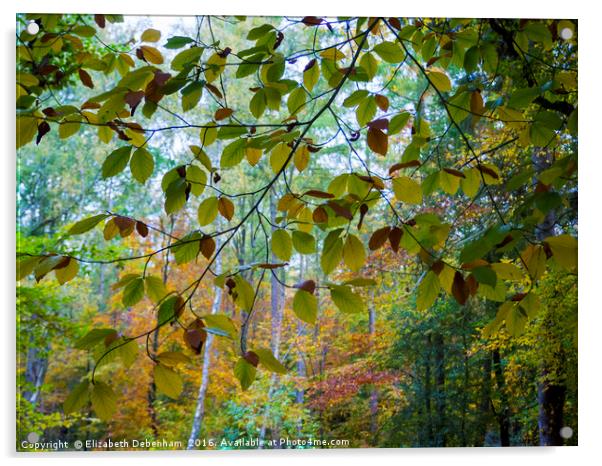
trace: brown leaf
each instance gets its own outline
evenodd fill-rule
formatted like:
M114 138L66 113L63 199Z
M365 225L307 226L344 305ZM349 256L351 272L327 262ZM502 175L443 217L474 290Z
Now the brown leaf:
M421 165L420 161L416 160L400 163L397 163L393 165L389 168L389 174L391 175L395 172L401 169L412 167L420 167Z
M94 17L94 19L96 23L100 28L104 28L106 23L105 19L105 15L101 14L95 14Z
M270 270L284 267L289 264L287 263L261 263L256 266L262 269L266 269Z
M452 287L452 293L457 302L461 305L465 304L469 296L470 292L469 288L461 272L455 271Z
M478 289L479 285L479 283L473 275L474 274L470 274L466 281L466 284L468 288L470 295L473 296L475 295Z
M257 367L259 363L259 357L255 352L251 351L247 351L243 356L244 359L248 362L255 367Z
M399 247L401 239L403 235L403 231L401 228L397 227L392 227L389 233L389 240L391 247L396 254L399 250Z
M368 243L369 249L373 251L377 250L383 246L389 237L391 228L387 226L374 231L370 238Z
M444 171L449 174L460 178L466 178L466 176L460 171L455 169L447 168L443 168L443 172Z
M51 129L49 124L45 121L44 121L38 125L38 130L36 140L36 144L40 144L39 143L45 134L47 134L50 130Z
M331 199L335 197L333 194L326 192L318 190L308 190L302 195L305 196L309 196L324 199Z
M438 260L431 265L431 269L435 274L439 275L440 273L443 269L445 264L444 263L442 260Z
M322 24L324 20L320 18L313 16L307 16L302 19L302 23L303 23L307 26L316 26Z
M386 134L380 130L375 128L369 128L367 136L367 143L371 150L378 154L385 156L388 150L388 138Z
M327 205L334 211L337 216L340 216L345 218L349 220L353 220L353 215L349 209L340 205L334 201L328 201Z
M395 28L396 29L401 30L402 27L399 18L393 17L392 17L388 19L389 24Z
M471 112L481 116L484 112L484 107L483 100L481 94L479 90L476 90L471 93L470 102L470 108Z
M148 227L146 224L140 221L136 221L136 229L139 235L143 237L147 237L149 232Z
M362 230L361 229L365 215L366 215L369 209L368 205L364 203L362 203L359 210L360 210L360 216L357 227L358 230Z
M217 121L223 120L233 114L233 110L229 108L220 108L215 112L214 119Z
M210 259L215 251L216 247L215 242L211 236L205 235L200 241L200 251L206 259Z
M315 281L311 280L307 280L295 285L295 288L301 289L308 292L312 294L314 294L316 288L316 284Z
M224 197L220 197L218 201L218 210L221 215L229 221L231 220L234 214L234 209L235 211L234 205L228 198Z
M307 64L304 69L304 72L312 68L316 63L316 59L311 59Z
M79 77L83 85L84 85L89 88L93 89L94 88L94 84L91 77L88 72L81 68L79 68L78 71Z
M312 217L312 219L316 224L325 223L328 221L328 214L326 210L323 206L318 206L313 212Z
M129 236L133 232L135 225L136 221L130 218L122 216L114 216L113 220L115 224L118 228L121 236L124 237Z
M223 96L220 90L214 85L210 83L205 83L205 88L207 89L216 96L221 99Z
M499 179L499 175L496 172L496 171L490 168L480 164L477 167L481 172L487 174L493 178L495 179Z
M375 102L380 109L385 112L388 110L389 106L389 100L386 96L379 94L378 94L374 96L375 100Z
M368 128L378 129L383 130L388 130L389 122L390 121L386 118L379 118L367 123Z

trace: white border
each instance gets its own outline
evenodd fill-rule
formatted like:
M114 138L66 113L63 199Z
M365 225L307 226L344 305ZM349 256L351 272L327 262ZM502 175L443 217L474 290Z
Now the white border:
M362 1L358 0L305 0L290 2L263 0L231 0L216 2L185 0L156 1L142 0L107 0L89 3L78 0L21 0L12 4L5 0L1 5L4 70L0 75L3 103L0 126L4 150L0 157L2 181L1 185L0 216L2 220L1 283L5 305L0 310L3 316L2 341L4 378L0 388L2 399L0 430L0 447L9 464L19 460L21 464L30 464L41 460L55 463L74 462L124 464L133 460L151 464L180 461L208 464L239 464L250 465L328 463L364 464L373 458L382 464L492 465L527 464L565 465L569 463L590 464L595 457L602 432L599 391L602 387L599 335L602 331L599 301L601 254L600 202L602 197L596 187L602 186L602 155L600 137L602 122L600 117L601 71L600 34L602 18L592 2L578 1L551 1L505 0L496 2L433 0L418 2L399 0ZM464 448L448 449L313 451L262 451L183 453L161 452L79 454L18 455L14 454L15 407L15 312L14 308L15 192L14 60L15 16L16 12L62 12L187 15L192 14L285 15L443 16L464 17L578 18L580 55L579 72L580 166L579 174L580 214L580 266L579 309L580 324L579 365L579 447L553 448L470 449Z

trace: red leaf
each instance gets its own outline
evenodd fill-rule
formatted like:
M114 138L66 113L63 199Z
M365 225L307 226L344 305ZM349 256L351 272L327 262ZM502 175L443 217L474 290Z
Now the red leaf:
M388 150L388 138L386 134L379 129L375 128L369 128L367 136L367 143L371 150L378 154L385 156Z
M368 246L370 250L374 251L377 250L383 246L389 237L390 232L391 228L387 226L374 231L370 238Z
M314 293L316 288L316 284L315 281L311 280L307 280L295 285L295 288L301 289L308 292L312 294Z
M87 87L92 89L94 88L94 84L90 75L86 71L81 68L79 68L78 72L81 82Z
M243 356L244 359L248 362L255 367L257 367L259 363L259 357L255 352L251 351L247 351Z
M320 18L313 16L307 16L302 19L302 22L307 26L316 26L322 24L324 20Z
M147 237L149 232L147 225L145 223L138 221L136 223L136 229L139 234L143 237Z
M389 233L389 240L391 247L396 254L399 250L399 246L401 239L403 235L403 230L397 227L392 227Z
M232 109L228 108L219 108L215 113L214 117L216 121L219 121L224 119L230 116L234 112Z
M464 279L463 275L459 271L455 271L452 287L452 293L457 302L461 305L464 305L469 297L470 291L468 286Z

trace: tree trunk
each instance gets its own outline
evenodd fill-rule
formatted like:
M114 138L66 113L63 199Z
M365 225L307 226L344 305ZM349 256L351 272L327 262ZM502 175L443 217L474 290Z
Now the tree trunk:
M563 367L562 363L555 362L552 354L545 354L541 361L538 391L539 414L538 418L539 440L540 446L563 446L563 441L559 431L563 426L563 412L566 393L566 387L564 383L558 381L562 379L558 374L552 379L550 375L558 372L558 367ZM536 230L536 236L539 241L555 234L554 229L556 221L556 213L552 210L547 213L543 221ZM555 347L562 348L559 335L554 331L553 319L544 316L542 326L546 339L545 344L549 347ZM547 153L543 156L533 155L532 160L536 173L540 173L551 165L551 154ZM545 312L553 313L555 309L549 309ZM559 358L564 359L561 351Z
M437 426L435 434L436 446L442 447L446 445L446 439L445 406L445 371L444 348L444 342L442 334L436 333L434 340L435 374L436 392L436 399L435 397L437 420Z
M508 399L505 390L505 382L500 354L498 349L494 349L492 353L493 360L496 380L500 398L500 408L497 414L500 432L500 440L501 446L510 446L510 435L509 431L510 427L509 410Z
M375 386L373 386L370 393L369 407L370 415L370 432L372 436L373 445L377 445L378 435L378 392ZM370 293L369 316L369 332L370 352L374 351L374 342L376 330L376 315L374 305L374 290L372 289Z
M193 449L200 433L205 412L205 402L209 381L209 375L211 364L213 334L208 333L204 346L203 362L202 366L201 383L199 388L194 416L190 435L188 440L187 449L189 450ZM221 309L222 295L222 289L215 286L214 291L215 292L211 310L211 314L215 314ZM222 257L218 255L214 263L215 269L215 273L219 275L222 270ZM215 246L219 249L219 243Z

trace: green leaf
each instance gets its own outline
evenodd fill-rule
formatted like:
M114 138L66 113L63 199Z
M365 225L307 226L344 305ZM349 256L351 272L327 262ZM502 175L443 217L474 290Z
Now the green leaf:
M368 96L360 102L356 110L356 116L358 124L362 127L372 120L375 115L377 110L377 106L373 96Z
M207 184L207 175L201 168L196 165L191 165L187 167L186 175L186 179L190 184L191 188L190 189L192 194L196 196L200 196L204 191Z
M265 111L267 103L266 93L264 89L259 89L252 97L249 103L249 109L252 115L257 119L261 117Z
M170 49L178 49L183 47L190 43L194 42L195 41L191 38L182 36L174 36L169 38L164 46L165 48ZM172 62L172 67L173 65L173 60Z
M224 314L212 314L201 317L206 325L205 330L210 331L213 329L217 329L223 332L225 336L235 339L238 333L235 325L230 317Z
M255 291L249 282L239 274L234 279L236 285L235 290L236 296L235 301L240 307L240 308L246 312L249 312L252 308L254 303L255 295Z
M68 414L79 410L85 406L89 402L90 398L89 389L89 381L86 379L74 387L74 388L64 402L63 407L64 414Z
M260 348L258 349L253 349L252 351L259 356L259 362L266 370L277 373L282 374L286 374L287 372L286 368L280 363L269 349Z
M173 251L177 264L184 264L196 259L200 251L200 241L202 237L201 233L197 231L193 231L181 238L173 247Z
M156 364L153 372L154 376L154 382L158 391L171 398L174 399L178 398L183 388L183 383L181 377L172 369L162 364Z
M317 83L319 79L320 75L320 68L318 64L314 61L312 66L304 70L303 75L303 83L307 90L311 92Z
M146 276L144 280L145 280L146 290L146 294L156 303L160 301L167 294L167 290L161 278L154 276Z
M144 296L144 280L142 277L138 277L129 282L124 288L122 300L122 304L127 307L132 306L139 302Z
M105 160L102 166L102 174L103 178L107 178L115 176L123 171L127 165L129 160L132 147L130 146L123 146L113 151Z
M441 287L437 274L431 270L424 277L418 286L417 291L416 305L418 310L425 310L431 307L437 298L439 294Z
M94 347L102 342L104 342L106 338L110 336L117 335L117 333L114 329L104 328L98 329L93 329L84 336L75 342L74 347L78 349L90 349Z
M374 47L374 51L385 61L389 63L399 63L403 61L405 54L399 43L395 42L385 41L378 44Z
M248 362L243 358L241 357L237 362L234 369L234 374L239 381L242 389L244 392L248 389L255 379L256 375L256 368Z
M182 89L182 110L185 112L195 108L198 104L201 98L204 85L201 81L197 81L190 84Z
M364 264L366 255L364 246L360 240L355 235L349 234L344 242L342 253L344 261L351 271L355 272L359 271Z
M352 291L349 286L341 285L332 285L330 289L330 294L333 301L340 311L344 313L357 313L365 311L365 306L360 296Z
M116 410L116 395L110 386L105 383L97 381L93 386L90 397L94 411L99 418L104 421L109 421L112 417Z
M340 230L335 230L328 234L324 241L322 253L320 261L323 272L327 275L331 273L339 264L342 258L343 242L339 236L340 234Z
M102 221L110 216L109 214L100 214L95 216L84 219L77 222L69 229L68 234L71 235L75 235L82 234L92 229Z
M60 285L62 285L67 282L73 279L77 274L79 270L79 266L78 261L70 257L68 263L66 266L59 269L55 269L55 275Z
M176 71L181 71L185 66L197 63L202 54L204 49L201 47L191 47L177 54L174 58L171 63L171 68ZM181 37L179 43L183 43L182 39L192 41L192 39ZM176 38L170 38L167 43L172 40Z
M422 203L422 189L419 183L406 176L402 176L393 179L392 184L395 195L398 200L411 204L418 204Z
M220 161L221 168L229 168L233 167L237 165L244 159L245 155L246 143L245 139L237 139L226 146L223 151Z
M479 283L488 285L495 289L497 281L497 276L494 270L489 267L478 267L471 270L472 274Z
M482 180L480 172L475 168L471 168L464 171L463 172L466 177L460 180L462 190L466 196L470 198L474 198L478 192Z
M364 89L359 89L350 94L343 102L343 106L348 108L357 106L361 102L367 97L369 96L369 92Z
M311 293L300 288L295 294L293 301L293 310L299 319L310 324L315 324L317 317L318 307L317 298Z
M307 99L307 95L305 89L302 87L298 87L290 93L289 97L287 101L287 105L290 115L294 115L298 112L303 109Z
M390 136L398 133L405 127L408 122L411 115L407 112L402 112L392 117L389 123L389 126L387 134Z
M203 200L200 204L198 210L198 219L200 226L204 226L209 224L213 222L216 218L218 213L218 201L217 197L213 196Z
M313 235L299 230L295 230L292 234L292 240L295 250L301 254L311 254L315 253L316 249L316 241Z
M130 168L132 175L139 183L144 184L148 178L152 175L154 168L154 159L151 153L142 147L135 150L130 161Z
M286 230L282 229L278 229L272 233L271 242L271 247L272 251L277 258L283 261L289 261L291 257L292 251L292 244L291 238Z
M567 234L545 238L545 241L550 247L552 251L554 259L564 268L570 271L577 268L578 253L577 255L578 247L578 243L576 238Z
M440 71L429 71L427 74L428 78L435 87L435 88L441 92L447 92L451 91L451 82L448 76L444 72Z
M284 166L291 152L291 149L286 143L282 142L275 146L271 152L270 159L270 164L274 173L275 174L280 172Z
M162 364L169 367L177 366L179 364L191 363L191 359L183 353L179 352L163 352L157 355L157 360Z

